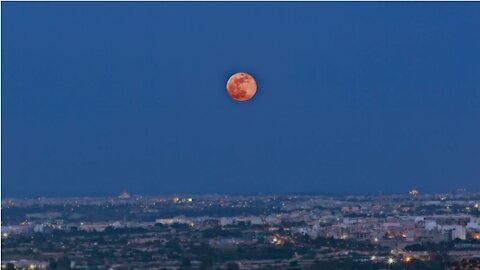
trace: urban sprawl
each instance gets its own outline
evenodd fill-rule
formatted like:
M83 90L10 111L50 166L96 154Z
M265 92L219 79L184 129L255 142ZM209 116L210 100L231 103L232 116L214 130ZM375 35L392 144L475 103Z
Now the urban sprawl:
M398 195L352 196L276 195L238 196L232 195L160 196L134 196L124 192L119 197L7 199L2 199L1 250L2 269L226 269L452 269L480 269L480 194L460 190L446 194L422 194L415 190Z

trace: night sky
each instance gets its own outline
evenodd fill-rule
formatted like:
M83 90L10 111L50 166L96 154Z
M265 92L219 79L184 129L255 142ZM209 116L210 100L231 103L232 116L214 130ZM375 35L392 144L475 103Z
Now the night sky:
M2 195L15 197L34 196L87 196L116 195L125 190L135 194L210 193L294 193L351 194L405 193L413 187L425 192L446 192L459 188L480 190L480 3L297 3L239 2L235 3L101 2L22 2L3 2L2 7ZM259 84L256 96L248 102L235 102L226 93L225 85L230 75L241 71L251 73Z

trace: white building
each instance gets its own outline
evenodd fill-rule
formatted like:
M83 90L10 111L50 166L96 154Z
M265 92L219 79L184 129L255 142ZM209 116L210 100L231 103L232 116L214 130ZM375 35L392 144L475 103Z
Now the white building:
M466 238L466 228L462 226L456 225L451 231L451 239L453 240L457 239L457 238L461 240L465 240Z
M429 220L425 221L425 230L429 231L434 230L438 228L437 222L434 220Z
M470 221L467 223L466 228L467 229L471 229L480 230L480 218L476 217L471 217Z

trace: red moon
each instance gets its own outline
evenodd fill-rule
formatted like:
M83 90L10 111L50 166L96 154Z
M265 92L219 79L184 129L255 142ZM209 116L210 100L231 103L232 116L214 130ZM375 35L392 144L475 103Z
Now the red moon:
M240 101L246 101L252 98L255 94L257 89L257 85L255 79L250 75L244 72L240 72L235 74L230 77L228 81L226 86L228 94L235 100Z

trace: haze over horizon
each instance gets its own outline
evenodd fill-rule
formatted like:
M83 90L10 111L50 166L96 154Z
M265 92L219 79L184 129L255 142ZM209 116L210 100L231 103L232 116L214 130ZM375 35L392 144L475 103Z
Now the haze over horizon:
M96 194L91 193L67 195L52 195L46 196L42 195L28 196L6 196L2 197L2 200L8 200L37 199L42 198L51 199L74 198L113 198L117 197L121 199L124 192L128 193L129 198L146 197L181 197L185 198L190 196L193 198L207 196L247 196L258 197L267 196L296 196L303 197L301 196L338 197L361 196L374 197L403 195L407 196L411 190L407 190L395 192L385 193L381 191L377 192L364 193L358 192L347 193L333 192L328 193L316 192L287 192L267 193L263 192L251 193L217 193L213 192L209 193L150 193L130 193L125 190L120 193ZM462 188L457 188L459 189L433 192L423 192L419 191L419 196L432 195L458 194L462 194L466 195L479 193L479 189L469 190Z
M292 193L357 194L404 193L413 188L426 192L445 192L461 188L478 191L480 187L480 9L479 3L350 3L332 2L299 3L237 2L228 3L155 2L121 3L97 2L3 2L2 9L2 197L75 196L111 196L126 190L133 194L260 193ZM247 72L255 77L258 88L255 96L245 103L231 100L225 88L228 77L237 72Z

